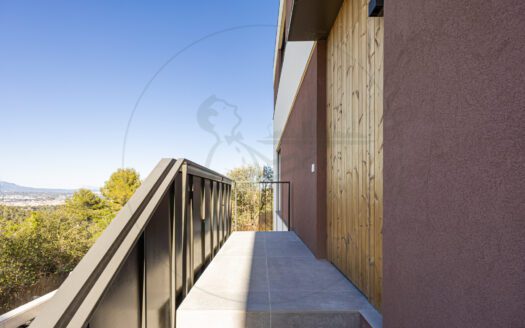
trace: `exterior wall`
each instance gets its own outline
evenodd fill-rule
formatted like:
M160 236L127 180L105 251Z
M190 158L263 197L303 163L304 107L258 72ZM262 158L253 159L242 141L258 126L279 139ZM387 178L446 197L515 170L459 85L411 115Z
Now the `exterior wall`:
M285 126L287 122L303 78L311 55L314 48L315 42L290 42L286 43L282 65L276 65L276 76L273 78L279 80L275 93L275 105L273 121L274 129L274 171L281 181L283 178L279 174L277 159L277 152ZM284 217L278 213L274 213L273 225L275 230L281 230L286 227L287 217ZM286 187L281 187L283 197L287 197L287 192ZM281 212L286 216L288 212L288 208L281 208ZM282 203L283 207L287 206L287 199L285 198ZM274 209L278 208L276 199L274 199ZM278 185L274 185L274 193L277 195L276 189ZM277 66L280 74L277 77ZM283 16L280 20L284 20Z
M326 173L326 95L325 91L326 75L326 45L324 41L319 41L314 49L300 86L280 141L281 166L280 179L291 182L292 194L291 204L292 220L291 224L292 228L312 251L316 256L321 258L326 256L326 208L325 195ZM315 172L312 172L312 165L315 165Z
M383 46L383 17L368 17L367 0L345 0L328 37L327 58L327 120L328 124L327 169L327 186L328 259L338 267L369 299L376 308L381 309L382 285L382 234L383 212Z
M525 91L525 2L518 0L464 3L456 1L396 0L386 1L385 14L384 218L384 291L383 314L385 327L523 327L525 322Z

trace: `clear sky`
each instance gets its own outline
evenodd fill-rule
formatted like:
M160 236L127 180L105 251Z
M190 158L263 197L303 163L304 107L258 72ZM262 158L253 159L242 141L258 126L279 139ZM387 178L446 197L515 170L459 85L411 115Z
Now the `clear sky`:
M185 157L223 172L245 163L271 161L271 127L273 108L273 57L279 0L131 1L79 1L2 0L0 7L0 180L27 186L73 188L102 185L112 172L122 166L136 168L144 178L162 157ZM130 124L124 149L124 138L130 116L136 106L135 112Z

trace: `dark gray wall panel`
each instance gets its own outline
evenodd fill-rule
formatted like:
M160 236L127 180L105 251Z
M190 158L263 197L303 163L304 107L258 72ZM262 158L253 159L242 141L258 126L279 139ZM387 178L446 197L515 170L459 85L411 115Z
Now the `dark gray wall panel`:
M145 272L146 278L146 319L148 328L157 327L169 327L170 285L170 229L169 216L170 212L169 208L170 204L169 201L170 192L164 198L152 218L145 231L144 241L145 245L145 260L146 268Z
M113 327L117 321L121 327L132 328L137 328L141 327L141 312L136 310L141 308L142 286L142 270L143 266L142 259L142 242L139 242L135 247L118 273L114 281L102 300L98 305L89 323L89 328L98 328Z

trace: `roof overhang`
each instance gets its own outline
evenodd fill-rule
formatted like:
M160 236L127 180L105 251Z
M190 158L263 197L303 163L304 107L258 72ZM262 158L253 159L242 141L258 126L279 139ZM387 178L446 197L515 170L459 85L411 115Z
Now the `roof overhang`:
M288 41L310 41L322 39L326 39L341 7L343 0L287 0L293 2L291 6L291 16L289 24L288 37Z

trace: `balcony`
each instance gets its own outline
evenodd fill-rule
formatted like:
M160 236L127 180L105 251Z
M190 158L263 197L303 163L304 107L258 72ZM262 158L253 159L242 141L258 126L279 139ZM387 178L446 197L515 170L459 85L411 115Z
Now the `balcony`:
M231 200L236 184L228 178L187 160L163 159L58 290L0 317L0 327L18 327L28 325L32 327L343 327L381 327L381 317L360 292L329 262L317 259L293 231L249 232L232 232L234 211Z
M216 327L218 322L223 327L381 327L381 317L365 298L335 267L325 260L317 260L294 232L234 232L196 283L177 311L177 327Z

